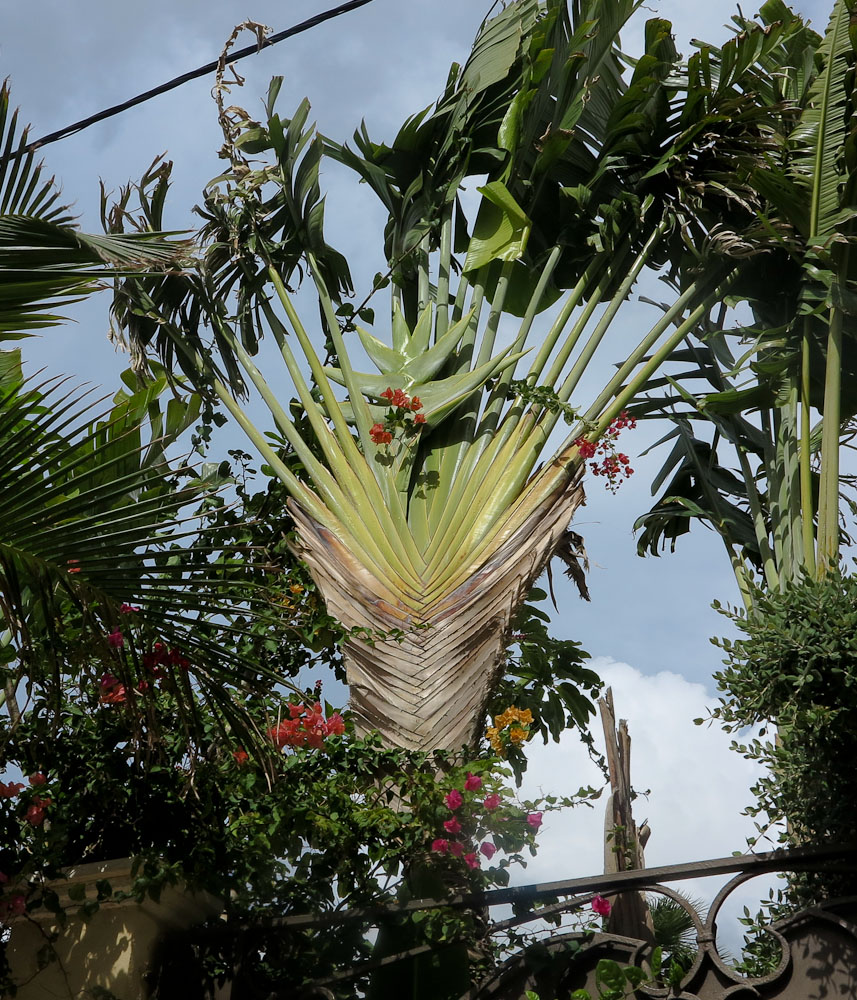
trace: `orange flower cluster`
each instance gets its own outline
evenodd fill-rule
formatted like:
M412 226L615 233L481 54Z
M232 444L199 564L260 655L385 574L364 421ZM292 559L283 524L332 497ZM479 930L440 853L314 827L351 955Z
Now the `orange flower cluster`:
M494 725L486 729L486 736L493 750L500 756L505 756L506 748L510 745L517 746L529 739L532 734L529 728L533 721L532 711L528 709L522 710L511 706L502 713L494 718Z
M286 746L320 749L323 745L325 737L332 735L342 735L345 731L345 724L340 714L335 712L325 719L319 702L309 707L302 704L290 704L289 709L290 718L280 721L278 725L269 729L269 737L280 750Z

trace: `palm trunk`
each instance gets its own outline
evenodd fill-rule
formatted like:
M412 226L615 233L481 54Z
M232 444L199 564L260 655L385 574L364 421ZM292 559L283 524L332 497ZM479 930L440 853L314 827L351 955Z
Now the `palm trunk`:
M350 634L342 645L357 733L377 730L387 744L414 750L455 749L474 744L482 731L487 703L501 671L511 618L549 559L577 508L585 501L580 481L582 470L578 471L547 497L507 539L486 554L464 582L417 605L405 605L382 580L360 563L348 548L293 501L289 505L297 526L296 555L306 562L327 603L328 611L348 630L369 630L369 636ZM433 589L427 578L426 593Z

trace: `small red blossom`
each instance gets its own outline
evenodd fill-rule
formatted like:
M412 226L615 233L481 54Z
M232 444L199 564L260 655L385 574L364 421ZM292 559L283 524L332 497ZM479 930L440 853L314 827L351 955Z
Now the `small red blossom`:
M480 864L477 855L472 852L464 855L464 860L467 865L470 869L475 869L480 867Z
M392 401L394 394L393 389L389 387L379 395L383 398L387 399Z
M455 857L461 857L464 852L464 845L457 841L451 841L449 847L450 853Z
M150 688L150 683L146 680L141 680L137 685L137 690L142 693L147 692Z
M495 793L490 795L488 795L484 800L483 805L487 812L493 811L499 807L501 803L501 796Z
M448 808L453 811L457 810L463 803L463 798L461 794L457 789L453 789L446 795L444 800Z
M414 417L414 423L422 425L426 423L426 417L422 414L417 413Z
M242 765L249 760L249 755L242 746L237 749L232 751L232 755L238 765Z
M481 844L479 849L481 854L489 860L493 857L497 849L493 843L485 841Z
M386 429L384 425L380 423L375 423L370 429L370 436L374 444L378 445L385 444L389 444L392 440L392 434L388 431Z
M444 829L451 834L456 834L460 832L462 827L458 819L454 817L448 820L443 823Z
M116 627L108 634L107 639L108 645L112 648L118 649L124 647L124 638L118 627Z
M473 773L468 772L464 785L465 790L470 791L478 791L482 786L482 781L481 777L471 774Z
M48 779L42 772L37 772L29 776L28 780L30 785L34 787L42 786L46 784Z
M534 812L528 814L526 818L527 824L535 830L538 830L542 824L542 812Z
M23 783L19 782L11 782L5 783L0 780L0 798L12 798L18 795L25 787Z
M33 826L39 826L43 823L47 807L51 805L51 799L47 798L43 799L36 796L27 810L24 819Z
M418 396L414 396L410 403L410 407L411 411L415 412L421 409L423 404ZM414 418L417 422L421 422L418 418Z
M137 606L134 606L128 603L122 603L120 607L120 613L125 614L140 612L141 608Z
M450 849L450 844L447 839L440 838L433 840L431 847L432 852L442 854L448 853Z
M611 908L611 904L609 900L599 894L596 894L591 901L591 907L594 912L604 917L610 916Z
M78 564L80 559L69 559L67 563L67 572L70 574L77 574L81 572L81 570Z

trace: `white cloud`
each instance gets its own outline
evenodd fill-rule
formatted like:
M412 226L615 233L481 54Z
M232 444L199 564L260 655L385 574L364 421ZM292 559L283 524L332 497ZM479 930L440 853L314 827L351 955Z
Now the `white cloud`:
M632 666L604 657L593 660L593 667L613 689L617 718L627 718L632 742L631 777L637 791L650 790L648 798L638 797L633 810L638 825L647 818L653 832L646 848L646 865L652 867L724 857L746 849L746 838L754 833L753 820L740 814L752 800L750 789L761 769L729 749L730 738L717 725L694 726L693 719L705 716L715 697L702 685L666 671L648 677ZM591 810L585 807L547 814L540 834L538 856L512 878L519 885L597 874L603 871L604 795ZM581 785L601 786L601 776L577 736L571 731L558 744L533 745L529 754L530 765L520 794L529 798L544 794L572 795ZM721 943L735 954L740 938L733 915L746 905L755 914L760 896L765 896L774 879L756 879L734 895L720 922ZM675 886L709 902L725 878L689 881ZM603 751L604 744L599 722L594 727L597 745Z

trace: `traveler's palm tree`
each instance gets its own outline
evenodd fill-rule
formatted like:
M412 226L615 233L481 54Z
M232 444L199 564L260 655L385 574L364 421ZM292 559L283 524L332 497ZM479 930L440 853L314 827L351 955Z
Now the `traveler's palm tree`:
M457 748L475 740L500 671L511 615L564 536L582 497L584 460L662 363L725 295L740 265L725 241L711 240L716 223L751 224L754 203L733 163L758 161L775 107L751 100L761 57L786 44L787 28L753 29L705 55L706 80L682 70L665 20L648 22L645 50L626 81L617 33L637 6L632 0L586 0L569 11L561 0L518 0L482 26L467 64L454 68L438 105L409 120L389 148L358 130L352 149L323 138L307 126L308 104L284 121L273 108L280 81L274 80L262 123L236 108L220 113L231 167L206 189L201 255L184 274L127 280L118 287L116 314L139 354L154 349L222 403L290 491L298 545L334 616L352 631L344 646L353 708L360 730L378 729L389 743L412 748ZM389 322L375 324L372 311L342 302L352 289L347 264L324 240L318 165L326 154L352 167L376 192L388 211L385 241L391 302ZM643 271L671 259L684 264L676 298L638 342L629 346L610 337L613 320ZM273 338L297 397L290 404L254 361L262 333ZM327 360L300 316L291 284L307 273L317 293ZM581 398L590 361L605 339L622 363L585 404ZM250 385L268 407L277 435L264 435L251 421L240 399ZM458 198L464 179L487 174L471 233Z

